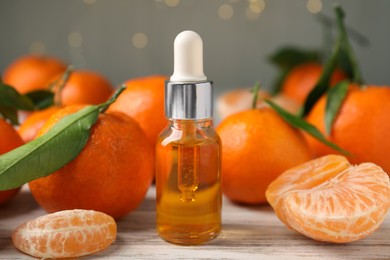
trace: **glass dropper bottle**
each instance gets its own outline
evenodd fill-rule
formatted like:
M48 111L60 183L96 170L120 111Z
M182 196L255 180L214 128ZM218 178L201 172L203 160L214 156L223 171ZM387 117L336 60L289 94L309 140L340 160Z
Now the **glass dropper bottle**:
M185 245L194 245L203 243L217 237L221 229L221 205L222 200L220 174L220 166L221 142L219 137L213 128L212 120L213 106L213 91L212 84L203 73L203 45L202 40L198 34L192 31L184 31L177 36L174 43L174 73L165 86L165 113L169 123L165 130L160 135L156 145L156 189L157 211L157 229L160 236L165 240L173 243Z

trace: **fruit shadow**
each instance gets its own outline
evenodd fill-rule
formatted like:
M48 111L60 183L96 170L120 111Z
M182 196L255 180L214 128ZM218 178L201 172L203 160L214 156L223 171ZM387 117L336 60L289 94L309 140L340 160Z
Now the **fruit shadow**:
M144 232L150 230L154 230L156 225L156 210L155 199L147 197L136 209L123 218L118 220L117 221L118 234L125 233Z
M219 237L214 241L212 241L212 244L230 248L240 248L250 246L272 245L274 243L279 243L282 236L285 239L294 239L300 235L294 232L289 230L284 227L276 225L264 226L257 226L249 224L230 224L223 224L221 233Z
M9 201L4 204L0 206L0 220L10 219L17 216L23 215L27 215L31 212L41 207L39 207L39 206L33 197L30 191L25 187L23 187L14 198L10 199Z
M13 247L11 239L12 231L13 230L8 229L0 228L0 252L9 249L11 247ZM1 252L0 254L1 256Z
M225 196L223 199L223 207L228 207L232 205L232 206L243 209L243 210L267 212L273 213L274 212L271 206L268 204L267 203L261 204L250 205L241 203L233 202L228 199Z

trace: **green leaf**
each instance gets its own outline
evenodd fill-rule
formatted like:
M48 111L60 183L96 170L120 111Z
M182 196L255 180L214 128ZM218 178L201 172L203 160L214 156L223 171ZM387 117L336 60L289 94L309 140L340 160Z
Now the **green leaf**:
M363 80L358 63L348 38L347 30L344 22L345 14L344 10L342 9L340 5L336 4L334 8L337 20L338 29L340 45L340 51L346 60L344 63L348 66L348 70L349 70L352 77L353 82L357 83L361 85L363 84Z
M274 64L281 68L286 69L290 69L294 67L299 64L305 63L311 61L318 61L320 55L319 51L315 51L311 50L309 51L294 47L288 46L279 49L273 54L270 56L269 60Z
M34 90L36 91L32 91L25 94L33 103L35 108L39 110L42 109L47 108L54 105L54 93L50 91L46 90Z
M330 84L330 79L333 72L335 68L341 61L344 67L350 67L346 70L352 75L353 82L357 83L362 85L363 81L358 65L356 58L354 54L351 46L349 42L347 33L344 22L345 13L339 5L335 5L335 13L337 18L338 32L339 34L334 46L330 57L325 64L323 72L318 82L309 94L306 99L303 107L302 114L303 117L307 115L318 100L328 89Z
M27 110L29 111L34 110L34 106L30 99L27 97L18 93L18 91L12 87L8 85L0 83L0 105L2 106L11 107L20 110Z
M270 93L272 96L277 94L282 90L283 84L286 78L290 71L290 69L282 69L274 80L271 86Z
M326 135L330 135L333 123L345 98L348 91L349 81L344 81L340 82L328 91L328 93L325 114L325 125Z
M326 139L324 135L313 125L301 118L288 112L270 100L266 100L264 101L272 107L285 121L294 127L301 129L321 142L337 151L349 156L349 152L346 151L341 148L332 142Z
M9 120L9 122L13 125L19 125L17 110L13 108L10 107L0 106L0 113L1 117L5 118L5 119Z
M339 68L341 68L343 72L345 72L346 75L348 79L353 79L353 70L352 65L349 58L345 48L342 46L340 46L340 50L337 64Z
M5 154L0 157L0 190L5 190L18 187L32 180L46 176L57 170L75 158L83 148L88 139L90 130L92 126L98 118L99 110L97 106L89 106L79 111L65 117L56 124L50 131L34 140Z
M370 40L364 35L355 29L347 25L345 26L346 30L350 36L352 40L353 40L359 45L362 47L368 47L370 44ZM319 13L315 15L315 17L316 21L320 22L324 28L325 28L330 31L330 29L337 25L337 20L322 13Z
M284 81L286 77L292 68L300 64L301 64L313 61L319 61L320 57L320 52L318 51L300 49L295 47L288 46L279 49L273 54L269 58L270 62L279 67L280 70L279 73L271 87L270 94L275 95L280 92Z
M29 98L23 95L19 94L17 90L10 86L0 82L0 115L5 118L9 120L12 124L17 125L19 124L17 114L17 110L26 110L30 111L34 109L34 105Z
M122 86L109 101L99 105L88 106L81 110L62 119L56 124L45 134L28 143L0 156L0 190L5 190L15 188L35 179L49 175L62 167L75 158L81 151L88 140L91 128L96 121L100 112L104 111L117 97L124 89Z
M314 105L324 93L328 90L330 83L330 79L333 72L336 66L339 55L340 49L340 40L337 40L330 57L325 64L321 75L319 80L314 87L310 92L306 98L303 106L302 113L302 117L305 117L311 110Z

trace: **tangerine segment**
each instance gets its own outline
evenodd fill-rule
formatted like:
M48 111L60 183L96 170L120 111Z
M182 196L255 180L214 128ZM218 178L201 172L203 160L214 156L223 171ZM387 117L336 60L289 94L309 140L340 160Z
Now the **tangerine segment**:
M299 190L293 191L286 195L283 209L289 217L287 220L293 229L307 236L317 240L335 242L341 243L354 241L363 238L376 230L383 221L390 205L390 185L388 175L378 166L372 163L363 163L357 166L352 166L348 168L335 177L310 190Z
M284 199L284 195L292 190L309 189L317 186L335 176L350 166L349 162L345 157L338 155L328 155L312 160L288 170L282 174L268 186L266 193L267 200L274 209L276 214L281 221L289 227L289 225L285 218L281 209Z
M363 163L357 166L348 166L348 162L343 156L325 156L287 171L272 183L267 191L269 201L281 218L283 222L291 228L315 240L339 243L351 242L362 238L370 234L378 228L383 221L390 206L390 185L389 176L378 166L372 163ZM318 175L311 175L309 171L312 171Z
M102 250L106 248L115 241L116 235L116 223L112 217L100 212L89 210L67 210L45 215L44 215L21 225L16 229L12 235L12 240L16 248L25 253L38 258L55 258L78 257L91 254Z

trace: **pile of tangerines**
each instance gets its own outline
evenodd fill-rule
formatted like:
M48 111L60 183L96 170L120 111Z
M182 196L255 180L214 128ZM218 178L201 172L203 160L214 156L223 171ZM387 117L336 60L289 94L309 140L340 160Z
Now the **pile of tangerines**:
M132 79L125 82L126 89L104 113L99 114L99 118L93 126L87 143L80 154L72 161L51 175L29 182L29 189L40 206L50 213L57 212L40 219L33 220L18 228L13 235L13 242L18 249L36 257L76 257L102 250L115 240L116 230L115 221L111 218L120 219L133 210L142 202L154 177L154 144L160 131L166 126L166 120L164 114L164 86L165 76L156 75L147 77ZM62 118L78 111L86 106L105 102L113 95L114 87L101 73L83 70L68 70L64 62L54 57L29 55L21 57L7 67L4 73L1 82L13 87L21 94L27 94L32 91L43 90L55 92L53 105L33 112L20 111L19 115L24 118L19 126L12 126L6 118L0 118L0 155L12 150L45 134ZM18 189L0 191L0 204L4 204L18 193ZM55 243L60 235L71 244L75 245L63 251L61 245ZM94 237L94 241L86 240L84 244L76 244L79 233ZM42 228L42 233L30 236L24 232L33 228ZM74 223L73 227L63 227L68 231L62 231L61 226L64 221ZM44 231L43 226L59 230L54 238L54 233ZM53 241L42 251L38 250L49 240ZM72 220L81 218L89 219L78 223ZM74 209L83 209L87 211L73 211ZM90 227L83 226L90 222ZM96 240L103 241L100 245ZM65 82L63 76L67 75Z
M34 197L41 206L49 212L77 208L92 209L104 212L116 218L121 218L136 207L143 199L153 179L154 173L154 143L160 130L164 129L166 122L164 116L163 104L164 82L166 78L162 76L153 76L145 78L134 79L126 82L127 89L105 113L99 115L99 119L92 129L89 141L77 158L50 176L30 182L29 187ZM104 76L97 72L80 70L70 71L68 79L60 89L53 88L57 100L51 107L31 112L25 112L26 118L16 130L4 119L0 119L0 136L1 144L0 153L4 153L34 139L48 131L53 125L63 117L79 110L87 105L105 102L113 94L114 88ZM30 55L19 58L8 67L4 72L2 80L5 84L12 86L21 94L40 89L48 89L51 83L59 79L65 72L67 67L64 63L56 58ZM0 191L1 203L6 202L17 190Z
M333 242L350 242L364 237L376 230L383 221L390 206L390 186L389 182L390 164L386 154L390 149L390 102L390 87L351 84L338 112L330 134L325 134L324 119L326 95L322 97L304 119L318 129L332 142L350 153L346 158L336 151L304 132L293 127L262 100L269 98L292 114L297 113L309 93L318 81L323 71L323 65L317 62L309 62L297 66L289 72L278 95L272 97L267 92L259 91L260 98L251 110L252 94L247 90L239 89L220 96L217 101L217 109L222 120L216 129L222 141L222 186L225 196L236 203L251 204L269 203L274 209L277 216L286 226L314 239ZM97 122L93 125L89 139L81 153L64 167L49 176L29 182L29 189L37 201L48 213L77 209L93 210L106 213L116 219L122 218L137 207L144 198L154 176L154 145L158 135L166 125L164 113L164 86L165 76L150 76L126 81L127 88L105 112L100 114ZM71 72L61 87L49 89L54 92L56 102L51 107L23 114L27 117L17 129L0 117L0 155L45 134L62 118L90 104L99 104L109 99L115 89L106 78L97 72L76 70ZM66 72L66 64L53 57L25 56L12 63L4 72L2 80L22 94L35 90L47 89ZM68 217L75 218L74 214L86 214L102 225L110 225L110 238L116 233L113 220L93 212L72 212ZM338 68L334 70L329 81L332 86L347 78L347 74ZM30 226L24 225L12 237L22 251L27 238L20 232ZM17 189L0 192L0 204L4 203L17 193ZM37 220L30 225L40 225L40 221L53 221L56 217L50 216L42 220ZM81 255L77 253L65 255L69 257Z

